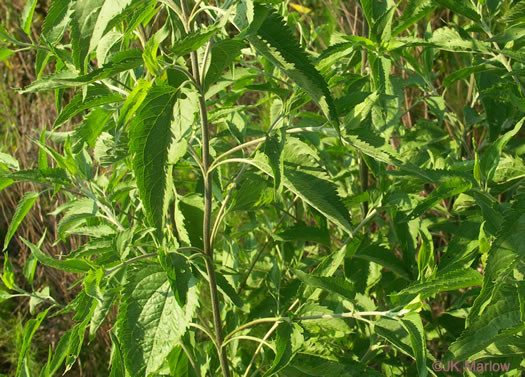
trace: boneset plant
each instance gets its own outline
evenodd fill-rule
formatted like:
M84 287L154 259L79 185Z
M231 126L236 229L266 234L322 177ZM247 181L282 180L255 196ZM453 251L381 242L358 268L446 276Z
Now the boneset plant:
M509 376L518 376L523 350L524 315L523 188L525 169L519 155L524 148L516 141L523 121L523 2L485 1L364 1L354 4L362 26L354 36L342 25L338 31L329 10L322 16L302 4L278 1L100 0L53 0L37 42L29 32L37 0L28 0L20 23L26 35L17 37L1 30L2 56L34 50L37 80L21 90L22 95L54 89L59 116L33 140L40 148L37 168L21 170L13 157L0 154L0 188L27 181L37 183L42 191L24 194L5 234L4 251L33 204L43 196L52 201L59 191L68 199L49 214L57 217L57 228L48 230L39 242L22 240L32 253L23 270L26 282L14 274L11 260L4 254L2 299L26 296L36 317L27 321L16 376L50 376L72 370L80 354L107 320L112 342L110 376L267 376L442 375L434 366L436 361L498 358L512 366ZM74 326L61 337L41 371L29 370L25 357L33 336L46 318L73 313ZM72 302L60 302L45 289L33 289L37 264L77 274L77 296ZM70 236L83 240L82 247L60 256L41 247L46 238L65 245ZM51 149L49 139L60 145Z

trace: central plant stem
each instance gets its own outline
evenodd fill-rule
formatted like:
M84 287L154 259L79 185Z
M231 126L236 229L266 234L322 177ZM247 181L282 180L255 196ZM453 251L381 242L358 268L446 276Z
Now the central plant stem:
M211 240L212 192L212 174L210 174L209 131L209 127L205 97L205 90L201 79L197 52L193 51L191 54L192 74L196 85L199 91L199 108L201 124L202 142L202 161L204 188L204 205L203 228L203 250L206 257L205 261L209 284L213 318L218 356L219 357L221 369L224 377L230 377L230 372L227 357L223 346L224 340L222 324L220 312L220 308L213 256L213 246ZM189 21L186 1L181 1L182 11L187 23L186 28L189 33L192 29Z

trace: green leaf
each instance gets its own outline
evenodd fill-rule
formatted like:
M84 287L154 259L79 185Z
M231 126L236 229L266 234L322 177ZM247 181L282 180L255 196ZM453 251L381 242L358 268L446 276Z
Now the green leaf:
M151 75L156 76L160 69L161 68L158 62L157 55L158 49L160 45L170 34L170 23L168 20L162 28L161 28L149 39L144 47L143 56L144 62L147 69L151 74Z
M521 319L520 304L516 287L509 285L505 285L492 297L491 301L485 309L482 315L478 317L470 323L460 337L450 345L448 354L446 360L452 359L457 360L468 360L470 356L483 350L497 340L501 340L525 330L525 326ZM519 285L523 285L523 280Z
M433 0L438 4L451 10L454 12L471 19L476 22L480 22L480 16L475 8L473 4L470 0Z
M98 45L104 34L110 22L115 18L123 13L126 9L134 0L106 0L103 4L101 9L99 13L90 38L89 47L88 51L94 51Z
M402 15L398 18L392 31L393 38L416 23L421 19L431 13L437 7L432 0L409 0L408 3L404 9Z
M281 157L285 141L285 134L284 132L280 135L269 135L267 136L262 148L264 154L268 157L268 161L273 173L274 181L274 190L280 192L282 185L282 177L284 174L284 165L283 160Z
M225 69L232 64L235 59L240 53L245 43L240 39L225 39L213 43L211 50L211 58L209 67L206 73L205 82L205 88L207 89L221 77Z
M14 53L14 51L10 49L4 47L0 47L0 62L7 59L10 56Z
M140 195L149 223L156 228L157 236L162 239L164 219L167 203L166 197L171 174L171 170L168 165L169 149L173 139L173 134L171 130L171 123L173 119L173 108L177 98L178 89L167 86L154 86L149 91L130 126L129 136L130 140L130 153L134 154L133 161L133 166Z
M30 348L32 339L42 322L45 318L48 312L52 308L49 308L44 311L38 314L35 319L30 319L25 326L23 335L21 348L18 352L18 358L17 367L15 375L16 377L23 376L22 365L27 353Z
M513 129L507 132L503 135L497 140L493 143L491 143L481 158L480 163L481 172L487 181L491 181L499 164L501 156L502 150L511 139L518 133L522 126L525 121L525 116L517 123Z
M7 289L12 289L16 286L15 284L15 280L13 270L13 266L8 256L8 252L4 252L4 262L2 274L2 280Z
M77 69L84 73L87 67L87 62L90 46L90 40L100 12L105 0L88 0L84 1L77 1L73 3L72 8L73 11L71 15L71 44L74 64Z
M33 284L34 276L36 271L37 261L36 256L35 258L34 254L30 254L26 261L24 265L23 272L24 276L28 282L32 287Z
M6 166L6 167L10 169L17 170L19 169L19 162L12 156L8 154L1 152L0 153L0 164L2 164Z
M422 299L432 296L440 292L449 291L481 285L483 282L483 278L481 274L475 270L468 268L467 269L457 270L437 275L433 280L423 283L415 283L395 294L398 295L415 295L420 294Z
M514 3L516 4L506 11L500 21L504 24L513 25L525 21L525 4L523 1L519 1Z
M425 333L421 319L418 313L413 312L407 314L400 319L402 326L406 329L409 334L411 347L416 361L419 377L426 377L428 373L426 366L426 346Z
M238 307L243 307L244 304L243 301L236 291L221 273L216 273L216 278L219 289L232 303Z
M159 257L162 266L166 272L171 285L172 290L179 306L184 306L187 302L187 294L190 287L190 281L193 276L187 259L179 254L171 252L173 253L161 253Z
M272 64L281 70L312 98L320 107L329 120L333 122L337 130L339 130L339 123L334 102L324 78L317 70L311 62L309 57L300 47L282 18L275 10L271 9L258 30L256 35L247 35L246 38L260 54L267 58ZM263 12L267 11L264 6L256 5L256 12Z
M64 70L37 80L23 89L20 93L31 93L46 90L83 86L90 83L107 78L121 72L134 69L144 64L141 50L126 50L116 54L109 63L105 64L100 68L96 69L85 75L77 75L76 73L66 70Z
M189 33L182 39L174 42L174 46L169 49L176 55L181 56L188 54L196 50L202 46L214 35L219 31L219 28L215 25L207 28L203 28Z
M456 177L448 179L443 183L438 186L434 191L413 210L409 217L413 219L420 216L427 211L443 200L443 199L457 195L468 190L472 187L472 182L464 178Z
M312 159L312 149L298 139L289 137L284 147L282 154L284 161L284 186L320 212L325 216L336 224L342 227L347 233L351 234L352 230L352 226L348 212L338 194L337 188L330 180L324 171ZM260 155L256 155L255 159L251 162L268 175L273 176L271 168Z
M373 244L359 249L353 257L370 261L379 264L397 274L403 278L407 280L411 280L411 273L400 259L395 256L393 252L386 248L380 245Z
M28 35L30 35L31 27L32 20L35 9L36 8L37 0L27 0L21 15L21 25L24 32Z
M14 235L17 229L27 214L31 209L38 198L40 193L32 192L28 192L22 197L17 206L15 213L12 218L10 223L5 237L4 242L3 250L6 250L11 239Z
M474 73L481 72L489 70L496 68L496 67L492 65L485 62L481 64L465 67L458 70L446 76L443 81L443 86L447 88L458 81L470 77Z
M53 0L49 9L46 17L42 26L42 36L52 45L58 43L64 34L66 29L70 22L73 9L72 8L74 2L71 0Z
M29 247L31 251L35 256L38 261L44 265L63 271L75 273L81 273L89 271L91 269L91 265L87 262L83 260L79 259L75 259L59 260L46 255L40 249L40 247L28 241L23 238L21 238L25 245ZM45 233L42 238L43 240L45 237Z
M101 106L107 104L124 101L124 98L119 94L115 94L111 92L105 87L101 85L94 86L87 87L87 92L80 92L64 107L55 121L53 127L56 128L74 116L88 109Z
M280 371L289 364L293 357L292 344L291 338L292 332L292 324L285 322L280 324L277 330L276 343L276 354L271 368L267 370L263 377L268 377L274 375Z
M128 272L128 282L124 289L123 295L124 299L117 321L117 330L126 366L130 374L137 377L143 377L152 375L165 363L165 359L185 332L191 320L198 305L199 288L195 285L188 291L188 301L184 308L180 307L170 289L170 285L165 272L159 264L146 264Z
M140 78L135 85L132 92L128 96L122 106L120 110L119 117L117 123L117 127L119 128L124 125L127 124L145 99L151 86L152 86L152 82L141 79Z
M323 245L330 246L330 235L327 229L320 228L308 226L303 222L298 222L292 226L288 227L281 231L273 235L275 239L283 241L293 241L314 242L319 243Z
M310 286L315 288L319 288L337 294L345 299L351 300L355 297L355 292L351 283L345 280L344 278L334 277L317 276L310 274L305 273L299 270L293 269L294 274L304 283Z

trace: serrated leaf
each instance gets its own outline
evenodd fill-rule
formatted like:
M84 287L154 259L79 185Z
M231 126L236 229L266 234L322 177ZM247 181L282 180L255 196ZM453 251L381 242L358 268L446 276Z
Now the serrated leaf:
M292 331L292 327L290 323L285 322L280 324L277 330L276 343L276 354L271 368L267 370L263 377L268 377L274 375L280 371L289 364L293 357L292 344L291 339Z
M481 172L487 181L491 181L499 164L501 156L502 150L511 139L518 133L522 126L525 121L525 118L523 118L518 122L517 122L513 129L507 132L499 138L493 143L491 143L481 158L480 163Z
M211 52L211 59L210 64L206 73L205 82L205 88L207 89L220 78L223 72L233 61L240 53L241 50L244 45L243 41L239 39L227 39L223 40L219 40L212 45Z
M298 139L294 138L288 137L281 156L284 160L284 186L336 224L340 226L348 233L352 234L352 226L349 215L337 191L337 187L331 182L327 175L312 158L314 154L312 149ZM247 160L267 174L273 176L272 168L266 163L266 157L262 158L257 154L254 160Z
M464 79L468 77L474 73L481 72L497 68L493 65L485 63L481 64L475 65L462 68L446 76L443 81L443 86L447 88L458 81Z
M64 107L55 121L53 127L56 128L76 115L88 109L98 107L107 104L124 101L124 98L119 94L115 94L111 92L105 87L101 85L97 85L88 87L87 88L87 92L80 92Z
M421 319L418 313L413 312L407 314L400 319L401 324L409 334L410 341L414 357L415 357L419 376L423 377L427 376L428 372L426 366L426 344L425 333Z
M337 131L339 131L339 122L334 103L325 80L310 61L309 56L302 50L279 14L273 9L267 10L264 6L256 5L256 12L268 12L268 14L257 31L257 34L249 34L245 37L254 47L257 51L268 59L273 64L287 75L317 103L329 120L333 122Z
M337 294L345 299L351 300L355 297L355 292L351 283L347 281L343 278L336 277L316 276L312 274L308 274L303 272L299 270L293 269L294 274L304 283L310 286L315 288L319 288Z
M202 46L214 35L219 31L219 28L215 25L199 30L194 31L188 34L182 39L174 42L174 46L169 50L177 55L182 56L196 50Z
M510 8L506 11L500 21L504 24L508 24L513 25L525 21L525 2L521 1L518 1Z
M87 63L87 58L90 46L90 40L98 17L105 0L87 0L73 2L71 18L71 45L75 67L83 73L85 72Z
M232 303L238 307L243 307L244 304L243 301L236 291L221 273L216 273L216 278L219 289Z
M173 119L173 108L177 98L178 89L167 86L154 86L149 91L130 126L129 136L130 148L130 153L134 154L133 161L133 166L140 195L149 223L156 228L157 236L162 239L165 210L167 203L166 198L171 170L168 166L169 148L173 140L173 134L171 130L171 123Z
M330 235L327 229L320 228L308 226L303 222L299 222L290 227L287 227L283 230L273 235L275 239L283 241L293 241L316 242L330 247Z
M21 15L21 23L22 29L26 34L30 35L30 31L33 15L36 7L37 1L38 0L27 0Z
M172 292L165 272L159 264L146 264L128 273L128 282L124 289L123 295L124 299L117 321L117 330L126 366L131 375L138 377L145 377L154 374L162 365L174 346L186 331L198 305L198 288L194 285L188 292L188 300L186 305L183 309L178 305Z
M89 47L88 51L94 51L98 45L104 34L109 23L116 17L122 14L126 9L134 0L106 0L103 4L101 9L99 13L90 38Z
M269 164L272 169L274 180L274 188L278 193L282 187L282 179L281 179L284 174L284 165L283 160L281 157L285 141L285 133L281 133L280 137L277 135L269 135L267 136L262 148L263 152L268 158Z
M482 315L470 322L461 336L452 343L449 348L449 354L446 359L465 360L470 359L470 356L483 350L497 340L506 338L525 330L525 326L521 319L520 306L516 287L510 285L506 285L499 289L485 309ZM524 282L520 282L522 286Z
M52 45L58 43L64 34L66 29L70 22L73 2L72 0L53 0L47 14L42 27L42 36Z
M411 274L403 262L393 254L393 252L384 247L380 245L375 245L373 244L359 249L353 257L362 259L374 262L381 265L386 268L397 274L407 280L411 280Z
M443 291L449 291L481 285L483 282L483 278L481 274L475 270L468 268L467 269L457 270L437 275L433 280L423 283L416 283L396 293L396 295L421 295L422 299L426 298Z
M10 169L17 170L19 169L19 164L17 160L12 156L8 154L1 152L0 153L0 164L2 164L6 166L6 167Z
M158 62L157 55L158 49L160 45L170 34L170 23L171 22L167 21L162 28L155 32L151 38L149 39L144 47L143 55L144 63L147 69L151 75L156 76L160 69L160 66Z
M128 96L122 106L120 110L119 117L117 123L118 128L128 123L137 110L142 104L148 93L148 92L152 85L152 82L143 79L139 79L135 85L132 92Z
M432 12L436 7L433 0L409 0L401 16L396 21L396 23L392 31L392 36L396 36L416 23L421 19Z
M438 4L444 7L448 8L454 12L464 16L476 22L480 22L480 16L474 7L472 2L469 0L433 0Z
M4 241L3 251L5 251L11 239L24 218L31 209L38 198L40 193L32 192L28 192L21 198L18 204L15 212L12 218L7 231Z
M20 93L31 93L46 90L83 86L90 83L107 78L121 72L136 68L144 64L142 57L142 50L127 50L117 53L109 63L105 64L100 68L96 69L85 75L79 75L68 70L64 70L37 80L23 89Z
M23 238L21 238L25 245L28 246L39 262L47 266L63 271L75 273L81 273L89 271L91 267L89 263L85 261L80 259L76 259L60 260L53 258L43 253L38 246L28 241ZM43 237L45 237L45 233Z
M472 187L472 182L466 179L458 177L455 177L448 179L443 183L441 184L424 200L412 211L409 217L412 219L420 216L427 211L444 199L450 197L457 195L468 190Z
M61 168L50 168L48 169L34 169L22 170L10 173L0 173L0 177L3 177L15 180L16 181L28 182L41 183L53 183L60 184L68 186L72 185L65 170Z

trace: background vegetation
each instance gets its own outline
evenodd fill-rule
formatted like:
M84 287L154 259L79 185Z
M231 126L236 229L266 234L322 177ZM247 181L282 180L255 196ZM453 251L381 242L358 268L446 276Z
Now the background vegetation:
M474 360L510 363L509 376L521 376L524 365L525 293L523 122L525 114L525 1L339 1L335 0L206 2L184 3L167 1L113 2L101 31L83 22L99 12L104 1L54 1L54 13L47 2L0 1L0 173L0 234L6 241L0 295L0 374L46 376L65 372L73 376L213 375L268 376L443 375L432 370L433 361ZM175 109L165 128L150 120L169 105ZM72 24L61 25L60 9L73 9ZM174 312L145 313L169 300ZM161 276L146 288L139 294L149 276ZM180 325L163 320L163 316L180 318ZM190 11L196 12L192 23L184 21Z

